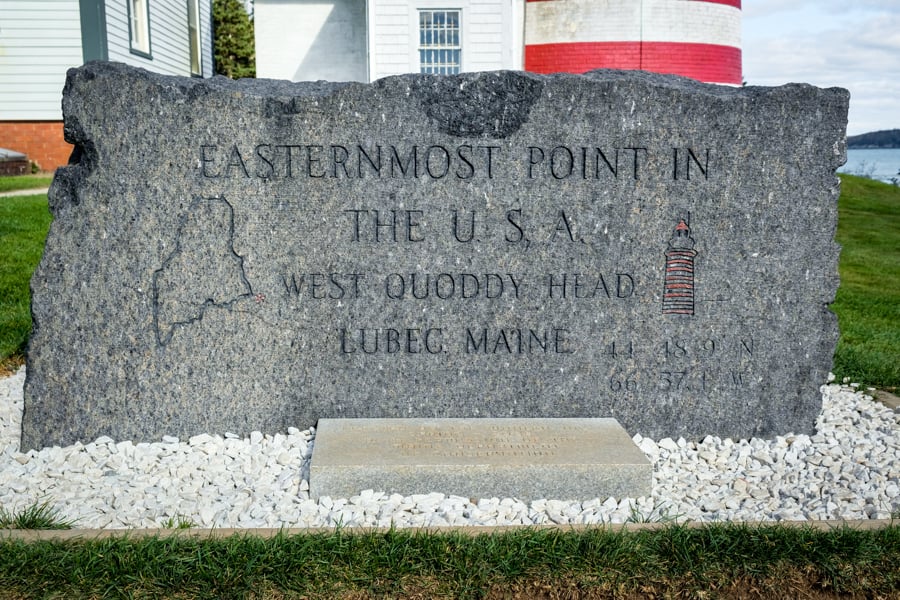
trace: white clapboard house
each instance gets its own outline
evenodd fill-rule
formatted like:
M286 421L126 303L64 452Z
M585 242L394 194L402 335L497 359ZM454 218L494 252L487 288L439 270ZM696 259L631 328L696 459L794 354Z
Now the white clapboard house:
M255 0L257 76L293 80L373 81L386 76L405 73L436 73L441 74L500 69L522 69L534 72L583 72L598 68L633 69L681 75L708 82L741 85L741 0Z
M0 0L0 146L22 152L46 170L66 163L71 148L62 139L61 96L67 70L92 60L107 60L125 63L161 73L186 76L209 77L213 75L211 0Z
M285 0L254 0L256 39L257 76L298 81L324 79L338 81L373 81L384 76L421 71L422 64L429 72L447 74L456 72L522 68L524 0Z

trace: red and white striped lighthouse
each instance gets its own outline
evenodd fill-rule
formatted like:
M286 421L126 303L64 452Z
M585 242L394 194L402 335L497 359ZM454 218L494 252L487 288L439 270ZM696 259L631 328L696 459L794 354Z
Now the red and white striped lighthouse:
M705 82L738 85L742 84L742 68L740 39L741 19L741 0L526 0L525 29L525 70L541 73L563 72L580 73L599 68L641 70L686 76Z

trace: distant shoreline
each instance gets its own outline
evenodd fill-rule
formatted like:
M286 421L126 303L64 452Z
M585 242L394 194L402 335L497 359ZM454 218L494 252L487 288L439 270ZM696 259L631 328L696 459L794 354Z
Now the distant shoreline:
M847 145L848 149L896 149L900 148L900 129L892 129L865 133L847 138Z

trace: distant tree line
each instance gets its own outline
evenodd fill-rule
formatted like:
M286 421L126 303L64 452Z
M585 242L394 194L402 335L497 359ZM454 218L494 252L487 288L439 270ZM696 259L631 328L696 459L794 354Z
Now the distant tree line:
M255 45L253 21L241 0L212 0L215 72L231 78L255 77Z
M900 148L900 129L893 129L866 133L854 136L848 136L847 141L848 147L857 149L870 148Z

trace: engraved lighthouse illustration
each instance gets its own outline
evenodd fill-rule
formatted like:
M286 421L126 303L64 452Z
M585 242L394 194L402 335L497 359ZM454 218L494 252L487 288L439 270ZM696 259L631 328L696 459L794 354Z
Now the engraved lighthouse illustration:
M662 314L694 315L694 261L698 253L694 248L695 240L690 236L689 217L687 222L682 218L676 226L665 253L666 260Z

